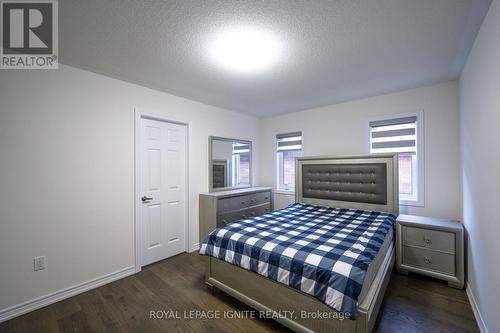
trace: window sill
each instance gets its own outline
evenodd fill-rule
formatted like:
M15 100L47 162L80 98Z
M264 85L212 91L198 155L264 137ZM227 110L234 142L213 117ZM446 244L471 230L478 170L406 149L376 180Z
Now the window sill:
M275 194L290 195L295 195L295 190L286 190L276 189L272 192Z
M425 206L423 201L405 200L399 200L399 204L403 206L421 207L425 207Z

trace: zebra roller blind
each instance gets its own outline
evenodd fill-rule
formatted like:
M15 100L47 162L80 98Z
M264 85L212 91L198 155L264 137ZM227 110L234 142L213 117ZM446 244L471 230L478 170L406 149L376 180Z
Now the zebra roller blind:
M370 121L370 127L371 139L370 141L372 153L402 152L412 153L416 153L417 149L416 150L417 139L416 135L417 131L417 117L415 116L400 118L376 121Z
M235 142L234 144L233 142L233 148L232 153L235 154L240 154L249 153L250 151L250 144L244 143L239 143Z
M302 132L290 132L292 133L278 134L276 135L277 143L277 150L278 152L282 151L293 150L301 150L302 148Z

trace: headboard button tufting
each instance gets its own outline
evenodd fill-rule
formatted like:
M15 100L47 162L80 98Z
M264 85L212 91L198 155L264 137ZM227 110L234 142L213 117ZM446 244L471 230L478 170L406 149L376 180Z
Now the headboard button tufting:
M302 165L302 197L330 200L361 202L384 205L387 204L387 181L386 177L387 169L384 163L370 163L366 164L306 164Z

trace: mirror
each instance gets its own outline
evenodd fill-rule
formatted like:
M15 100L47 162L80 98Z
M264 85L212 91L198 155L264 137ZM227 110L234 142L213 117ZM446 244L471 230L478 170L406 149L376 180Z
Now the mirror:
M251 141L225 138L215 137L211 136L209 140L209 169L210 191L217 191L238 188L251 187L251 166L252 168L251 153L252 145Z

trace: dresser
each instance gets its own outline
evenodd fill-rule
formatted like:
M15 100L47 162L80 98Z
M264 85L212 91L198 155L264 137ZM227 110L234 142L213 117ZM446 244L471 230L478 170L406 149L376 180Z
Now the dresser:
M460 289L464 287L464 229L461 223L454 221L442 219L409 215L399 215L396 222L397 242L396 250L397 254L397 267L398 271L405 274L412 272L423 274L447 281L449 286Z
M263 214L272 210L272 189L269 187L251 187L251 188L205 193L200 194L199 199L199 235L200 243L205 239L210 232L216 228L237 220Z

